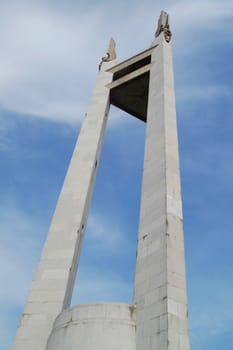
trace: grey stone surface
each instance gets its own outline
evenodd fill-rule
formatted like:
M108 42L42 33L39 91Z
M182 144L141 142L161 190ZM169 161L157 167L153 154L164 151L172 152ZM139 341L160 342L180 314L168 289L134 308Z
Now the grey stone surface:
M57 315L65 308L69 306L76 274L77 266L91 198L105 128L109 109L109 88L105 86L112 81L112 73L104 71L111 67L114 63L110 62L103 65L98 78L96 87L83 123L57 204L56 208L35 276L29 293L20 324L18 328L13 348L13 350L45 350L47 340L52 328L53 323Z
M133 305L121 303L95 303L76 306L65 310L58 316L54 324L52 332L49 338L46 350L94 350L135 350L135 326L134 311Z
M136 305L136 350L189 350L189 344L187 314L187 304L185 274L184 247L182 217L182 204L181 200L179 166L175 103L171 45L165 41L164 35L160 35L152 45L158 45L153 49L150 74L145 151L140 215L140 219L134 292L134 301Z

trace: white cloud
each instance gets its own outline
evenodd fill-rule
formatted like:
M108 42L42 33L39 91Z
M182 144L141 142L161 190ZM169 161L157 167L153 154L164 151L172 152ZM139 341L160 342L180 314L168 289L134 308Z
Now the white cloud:
M21 1L21 6L15 2L8 5L1 3L0 38L1 51L0 64L1 68L0 91L0 105L4 108L31 115L70 122L78 122L82 119L97 74L99 59L105 54L108 38L112 35L116 37L118 53L124 52L125 57L145 48L150 45L156 25L158 14L163 3L146 7L140 3L132 8L130 4L101 4L89 6L88 12L76 7L66 11L35 1L30 3ZM203 1L194 2L175 1L168 7L172 17L172 26L175 32L177 45L186 49L194 46L193 37L195 32L214 29L219 30L228 24L227 19L231 19L233 11L231 2ZM127 16L127 22L122 14L122 10ZM199 41L195 40L195 47Z
M182 30L194 29L198 30L217 29L221 29L228 24L227 20L232 18L233 14L233 6L232 2L227 0L219 2L218 0L198 0L194 2L192 1L185 1L183 0L181 1L172 2L171 6L169 9L169 11L174 18L178 25L179 30L184 29Z
M88 14L84 13L75 17L71 14L65 15L42 6L33 8L29 6L12 13L12 8L4 13L5 17L1 22L0 41L3 52L1 56L0 63L3 68L1 75L0 89L2 97L1 104L4 108L8 108L18 112L60 120L80 121L83 99L88 100L84 92L89 84L89 76L87 68L91 60L90 47L93 55L97 60L91 71L98 72L98 59L99 55L96 53L97 43L93 41L93 33L100 32L104 28L97 9Z

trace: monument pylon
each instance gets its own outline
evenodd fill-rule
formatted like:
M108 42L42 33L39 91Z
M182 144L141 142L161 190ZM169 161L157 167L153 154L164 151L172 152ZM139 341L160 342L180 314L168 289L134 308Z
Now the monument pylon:
M168 13L162 11L159 19L154 41L150 48L120 63L116 62L115 41L111 39L107 55L102 58L96 86L85 117L64 182L38 266L15 339L13 350L90 350L94 349L111 350L189 350L184 249L177 132L171 44L171 33ZM143 174L134 292L132 304L120 303L95 303L75 306L70 309L70 304L76 272L101 150L110 104L115 105L146 123L145 152Z

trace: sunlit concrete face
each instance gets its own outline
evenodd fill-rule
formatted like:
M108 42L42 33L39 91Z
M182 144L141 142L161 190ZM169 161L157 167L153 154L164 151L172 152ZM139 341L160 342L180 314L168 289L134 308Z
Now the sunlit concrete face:
M138 244L134 292L134 301L136 305L136 350L189 350L186 287L181 197L177 133L171 45L164 38L161 34L157 40L158 46L152 51L150 73L145 148L141 202Z
M135 322L132 310L132 305L121 303L96 303L94 304L89 304L76 306L65 310L59 315L54 324L53 330L49 338L46 350L94 350L92 349L101 350L135 350Z
M71 299L82 242L93 188L107 119L110 102L109 101L109 89L105 86L112 81L112 73L104 71L114 63L110 62L104 64L105 69L100 72L94 92L91 100L79 135L59 198L35 276L27 300L13 346L13 350L44 350L55 319L59 313L70 305Z
M13 350L70 350L74 349L91 350L95 349L108 350L189 350L183 231L176 116L171 47L168 26L166 33L158 31L158 35L150 48L119 64L114 60L109 62L103 61L95 90L87 111L57 204L53 218L17 333ZM107 303L86 305L69 308L84 233L110 104L111 103L147 123L146 130L144 162L134 292L132 305L120 303Z

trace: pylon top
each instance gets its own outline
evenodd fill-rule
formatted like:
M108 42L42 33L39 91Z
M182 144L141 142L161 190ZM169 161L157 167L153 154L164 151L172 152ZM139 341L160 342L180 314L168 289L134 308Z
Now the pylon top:
M155 35L155 37L158 37L162 32L164 33L164 37L167 42L170 42L172 34L170 30L170 17L168 13L162 10L160 16L158 20L158 24L157 29Z

